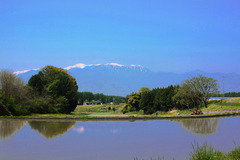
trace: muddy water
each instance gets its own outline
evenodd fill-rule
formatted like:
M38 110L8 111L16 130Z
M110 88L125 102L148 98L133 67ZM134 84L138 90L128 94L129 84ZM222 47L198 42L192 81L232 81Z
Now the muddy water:
M135 121L134 122L124 121L88 121L84 122L78 121L43 121L0 120L0 159L7 160L64 160L68 159L75 160L133 160L135 157L147 160L152 158L163 157L166 159L187 159L192 149L192 144L197 143L201 144L205 142L221 150L226 151L230 151L235 144L240 144L240 117L227 117L223 118L184 119L170 120Z

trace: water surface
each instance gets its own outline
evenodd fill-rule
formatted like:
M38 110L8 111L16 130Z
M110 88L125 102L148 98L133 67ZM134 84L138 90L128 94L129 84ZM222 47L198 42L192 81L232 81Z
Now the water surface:
M231 150L235 143L240 143L240 132L239 123L240 117L227 117L225 118L213 118L191 119L162 120L140 121L131 122L127 121L88 121L84 122L78 121L54 121L50 120L46 121L42 120L36 121L10 120L0 120L0 159L13 160L63 160L69 159L74 160L82 159L83 160L133 160L134 157L143 158L146 160L152 157L165 157L165 159L186 159L192 150L192 144L197 143L201 144L206 142L220 150L227 151Z

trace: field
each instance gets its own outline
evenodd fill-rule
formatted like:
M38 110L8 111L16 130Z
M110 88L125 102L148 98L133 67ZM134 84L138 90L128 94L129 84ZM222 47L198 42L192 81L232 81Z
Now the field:
M209 101L209 104L208 108L203 108L202 110L205 112L223 111L240 111L240 98L233 98L231 99L217 100Z

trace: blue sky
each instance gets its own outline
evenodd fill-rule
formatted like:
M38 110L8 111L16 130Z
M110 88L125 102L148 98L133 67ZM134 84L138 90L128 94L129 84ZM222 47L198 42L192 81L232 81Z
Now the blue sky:
M53 65L59 67L65 67L79 63L92 64L103 64L112 62L126 65L135 64L140 64L154 71L158 71L182 73L194 70L201 70L209 72L233 72L240 73L239 61L240 57L240 0L122 0L117 1L105 0L67 0L0 0L0 69L6 69L15 71L36 68L41 68L47 65Z

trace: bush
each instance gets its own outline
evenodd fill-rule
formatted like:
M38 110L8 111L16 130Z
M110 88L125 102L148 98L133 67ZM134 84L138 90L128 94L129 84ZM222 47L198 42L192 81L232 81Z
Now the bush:
M31 105L29 109L31 113L40 113L42 114L47 113L51 113L49 107L48 101L44 100L46 99L36 98L38 99L33 99L31 103Z

